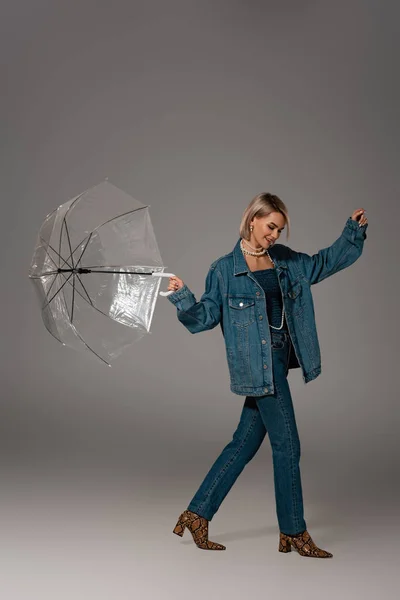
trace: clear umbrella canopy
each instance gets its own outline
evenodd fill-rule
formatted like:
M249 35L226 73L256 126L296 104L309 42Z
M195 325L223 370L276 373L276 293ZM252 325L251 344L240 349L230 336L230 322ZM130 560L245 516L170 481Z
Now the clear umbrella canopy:
M141 203L109 182L104 181L63 204L47 216L40 229L29 272L39 299L44 323L49 332L62 343L77 350L89 350L91 355L108 364L127 347L149 333L161 278L148 276L154 273L164 273L164 268L149 214L149 206Z

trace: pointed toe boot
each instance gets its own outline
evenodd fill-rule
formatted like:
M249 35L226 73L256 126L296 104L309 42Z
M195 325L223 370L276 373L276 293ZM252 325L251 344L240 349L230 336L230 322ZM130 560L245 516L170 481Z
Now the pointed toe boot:
M198 548L208 550L224 550L227 548L220 543L213 542L208 539L208 520L189 510L185 510L180 516L176 525L172 532L181 537L182 537L186 527L190 532L194 541Z
M317 547L307 530L295 536L291 536L280 532L279 547L279 552L287 553L291 551L292 546L296 549L301 556L304 556L320 558L331 558L333 554Z

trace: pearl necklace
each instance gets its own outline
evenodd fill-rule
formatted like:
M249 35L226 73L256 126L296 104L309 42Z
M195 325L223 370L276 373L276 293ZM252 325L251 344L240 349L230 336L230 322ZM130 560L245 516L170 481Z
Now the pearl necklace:
M240 247L242 251L243 254L245 254L253 256L261 256L265 254L267 255L273 265L274 269L275 267L275 263L271 257L267 248L262 248L262 250L258 251L249 244L247 245L255 251L253 252L252 252L246 249L243 244L243 239L241 239L240 243ZM271 325L270 324L270 328L277 330L281 330L283 328L284 320L284 315L285 311L283 302L283 298L282 300L282 313L281 324L279 327L275 327ZM247 240L246 243L248 243Z
M244 240L242 239L241 238L240 246L243 253L246 254L253 256L262 256L263 254L267 254L271 261L272 262L273 262L269 254L268 249L264 248L263 247L260 251L256 251L256 249L251 246L246 240L246 242L249 246L251 248L255 251L253 253L245 248L244 248L243 244Z

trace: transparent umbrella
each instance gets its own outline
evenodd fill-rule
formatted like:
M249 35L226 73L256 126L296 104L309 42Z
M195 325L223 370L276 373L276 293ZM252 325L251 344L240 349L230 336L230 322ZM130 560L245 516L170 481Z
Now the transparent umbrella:
M142 204L106 180L61 205L48 215L40 229L30 268L29 275L39 299L43 321L48 331L63 344L78 350L90 351L90 355L111 367L110 362L121 354L124 349L149 333L158 294L168 296L171 292L159 292L161 278L173 275L165 272L149 214L149 205Z

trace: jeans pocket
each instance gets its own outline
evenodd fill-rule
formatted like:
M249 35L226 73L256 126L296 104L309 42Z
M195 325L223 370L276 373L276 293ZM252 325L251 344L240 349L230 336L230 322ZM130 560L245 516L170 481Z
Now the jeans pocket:
M272 350L281 350L284 348L285 344L285 335L283 335L272 332L271 335L271 346Z

